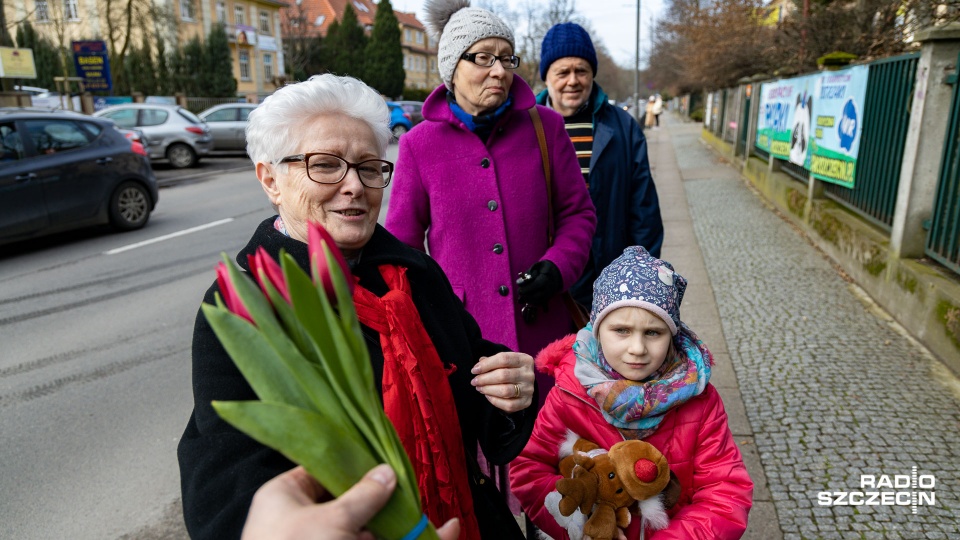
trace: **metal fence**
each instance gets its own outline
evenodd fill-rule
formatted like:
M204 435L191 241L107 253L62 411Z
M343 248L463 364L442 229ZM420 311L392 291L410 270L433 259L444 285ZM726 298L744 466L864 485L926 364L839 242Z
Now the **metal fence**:
M862 124L863 128L857 161L853 189L829 183L825 187L826 195L889 232L892 226L904 149L909 123L915 75L919 58L919 53L885 59L868 64L869 72Z
M199 97L186 97L187 109L195 113L199 113L209 108L219 104L240 103L244 103L246 99L237 97L223 98Z
M933 210L933 215L926 245L926 254L956 272L960 272L960 86L957 82L957 75L954 74L946 80L954 85L950 114L941 163L938 190ZM956 64L960 67L960 56Z
M721 128L721 139L729 143L734 144L739 122L741 102L740 97L740 92L738 88L731 88L723 91L724 103L723 107L724 113L722 118L723 122Z

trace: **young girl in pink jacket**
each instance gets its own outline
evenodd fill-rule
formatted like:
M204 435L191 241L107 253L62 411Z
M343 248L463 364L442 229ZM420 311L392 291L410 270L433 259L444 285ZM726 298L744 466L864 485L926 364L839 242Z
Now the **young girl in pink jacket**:
M557 381L541 410L527 446L510 467L510 482L525 511L537 527L554 539L579 538L577 525L569 525L570 531L558 524L557 494L548 498L561 477L558 466L567 438L584 438L606 449L623 440L640 439L652 444L664 455L681 488L678 501L666 511L667 521L633 518L624 533L627 539L737 539L743 535L752 501L753 486L731 434L723 404L715 388L709 382L712 360L709 350L680 319L679 308L687 282L670 264L649 255L643 247L629 247L601 273L596 281L590 323L577 334L551 344L536 357L537 368L553 375Z

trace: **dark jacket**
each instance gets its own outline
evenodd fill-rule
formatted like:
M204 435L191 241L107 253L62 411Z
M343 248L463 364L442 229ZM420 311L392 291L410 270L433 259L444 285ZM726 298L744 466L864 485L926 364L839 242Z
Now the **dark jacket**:
M623 110L610 104L604 91L595 83L591 95L594 129L589 179L589 192L596 209L597 225L592 242L590 259L581 277L570 290L577 302L588 307L592 305L592 287L601 270L621 254L626 247L640 244L655 257L660 257L664 234L658 199L648 160L646 139L637 122ZM548 93L546 89L537 96L538 103L547 105Z
M295 466L280 454L254 441L219 418L210 405L212 400L252 400L257 398L221 345L201 311L196 319L193 343L193 365L194 409L178 447L185 523L192 538L224 539L239 538L253 494L266 481ZM488 460L496 464L506 464L520 453L532 430L536 411L523 411L508 416L495 408L471 386L471 368L479 358L507 350L502 346L483 340L477 323L464 309L438 265L427 255L403 244L379 225L352 271L364 287L381 297L388 290L377 269L379 264L396 264L407 268L415 305L442 361L457 366L450 379L466 450L471 451L479 444ZM274 217L262 222L248 244L236 257L243 270L249 271L247 257L260 245L274 258L282 247L305 269L309 268L307 244L282 235L273 228ZM362 325L378 388L382 380L383 358L378 333ZM218 288L215 282L206 293L204 302L213 303Z

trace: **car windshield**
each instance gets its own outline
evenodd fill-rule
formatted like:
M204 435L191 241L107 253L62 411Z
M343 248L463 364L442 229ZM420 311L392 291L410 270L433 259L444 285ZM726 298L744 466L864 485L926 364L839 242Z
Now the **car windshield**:
M202 120L193 113L188 110L180 108L182 109L178 109L179 114L192 123L197 124L202 124L204 120Z

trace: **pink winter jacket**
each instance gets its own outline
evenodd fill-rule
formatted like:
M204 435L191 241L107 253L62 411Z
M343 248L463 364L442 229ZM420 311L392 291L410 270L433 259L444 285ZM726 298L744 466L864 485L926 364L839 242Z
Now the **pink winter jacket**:
M681 494L677 504L667 512L670 518L668 527L655 532L647 531L645 538L652 540L737 539L744 533L752 500L753 485L728 426L723 404L715 388L708 384L703 393L667 413L656 433L645 439L663 453L680 482ZM589 397L574 375L575 356L571 348L575 338L571 335L547 347L536 359L538 369L553 370L556 382L538 416L532 436L521 454L510 466L510 483L524 510L538 527L556 540L567 539L567 534L544 507L545 496L554 490L558 478L558 451L568 430L607 449L624 439L617 429L604 419L593 398ZM639 519L633 519L626 533L627 539L640 539Z
M559 294L531 326L523 321L515 295L517 275L543 258L555 264L561 273L564 291L579 279L587 260L596 224L595 211L562 117L547 107L537 106L531 89L519 76L514 77L510 92L514 102L486 142L470 131L450 110L444 85L436 89L427 99L422 109L425 120L401 138L385 227L401 241L423 251L427 246L432 257L441 265L455 291L482 328L483 338L532 355L567 332L571 323ZM528 110L536 105L542 120L550 156L555 230L555 243L548 248L546 187L538 141Z

